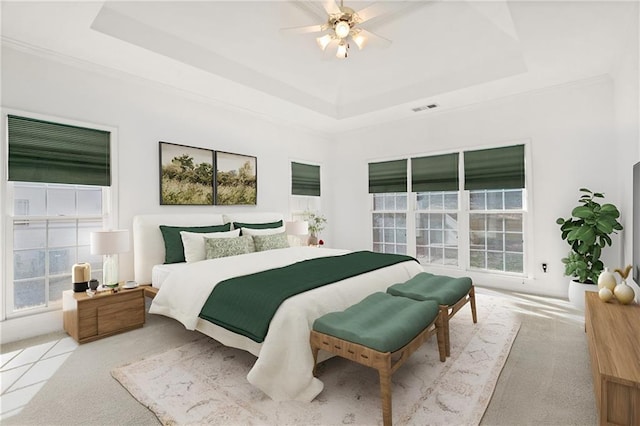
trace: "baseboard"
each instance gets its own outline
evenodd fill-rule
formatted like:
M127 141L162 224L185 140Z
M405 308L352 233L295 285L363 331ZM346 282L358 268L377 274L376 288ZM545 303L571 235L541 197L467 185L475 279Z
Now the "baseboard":
M63 325L62 310L56 310L38 314L14 318L0 322L0 344L4 344L50 333L59 332L63 330Z

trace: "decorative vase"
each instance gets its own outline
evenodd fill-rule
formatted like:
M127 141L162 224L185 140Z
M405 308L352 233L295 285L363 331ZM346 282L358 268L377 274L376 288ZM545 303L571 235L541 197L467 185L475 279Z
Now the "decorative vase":
M607 302L613 298L614 296L613 292L608 288L604 287L600 289L598 293L599 297L602 301Z
M629 304L634 301L635 296L634 289L627 285L625 279L621 283L616 286L614 290L614 294L616 298L621 304L625 305Z
M308 245L311 246L317 246L318 244L318 239L316 235L315 234L311 234L308 239Z
M614 274L608 270L610 269L606 267L601 273L598 278L598 289L607 288L613 292L617 284L617 282Z

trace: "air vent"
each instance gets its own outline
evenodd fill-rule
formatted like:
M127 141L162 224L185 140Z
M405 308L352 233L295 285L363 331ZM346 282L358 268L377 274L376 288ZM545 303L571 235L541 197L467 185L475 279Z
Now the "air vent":
M436 104L428 104L430 105L426 105L418 107L412 108L412 111L415 112L419 112L431 109L437 108L439 106Z

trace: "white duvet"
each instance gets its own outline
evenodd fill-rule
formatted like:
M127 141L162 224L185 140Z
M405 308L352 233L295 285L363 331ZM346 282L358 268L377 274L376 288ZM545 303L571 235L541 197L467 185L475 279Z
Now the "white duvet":
M287 400L297 400L309 402L322 391L323 383L312 375L313 359L309 342L310 331L314 320L328 312L343 310L361 300L369 294L384 290L394 283L406 281L424 269L415 261L404 262L354 277L293 296L282 303L272 319L268 332L261 346L256 344L253 350L242 342L249 339L216 327L198 327L203 321L198 316L210 293L217 283L229 278L284 266L303 260L320 257L347 254L347 250L325 249L306 247L292 247L218 259L212 259L188 264L183 268L168 275L150 308L150 313L165 315L180 321L186 328L192 330L197 328L226 345L248 350L259 357L247 376L248 381L276 401ZM228 338L230 334L238 336L238 340Z

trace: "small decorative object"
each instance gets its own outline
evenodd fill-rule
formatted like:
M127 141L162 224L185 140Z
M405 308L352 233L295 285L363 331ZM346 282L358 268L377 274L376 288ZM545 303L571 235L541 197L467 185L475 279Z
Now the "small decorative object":
M318 245L322 246L323 244L324 246L324 242L321 238L318 242Z
M99 281L96 279L91 279L89 282L89 288L94 291L98 288L99 284Z
M598 278L598 289L607 288L612 291L613 291L617 283L615 276L612 272L609 271L609 268L605 267L603 272L601 272Z
M103 274L103 280L102 285L111 288L117 288L118 284L118 254L129 251L129 231L125 229L123 230L111 230L90 232L90 248L91 254L98 255L104 255Z
M599 297L602 301L607 302L613 298L614 297L614 293L608 288L604 287L600 289L598 293Z
M215 151L215 166L216 170L215 185L215 205L257 205L257 157L251 156Z
M74 292L81 292L86 291L89 287L89 282L91 275L91 268L89 263L79 263L73 265L72 270L72 274L73 288Z
M312 211L307 211L302 214L308 223L308 229L310 236L308 241L308 245L313 246L318 246L318 235L325 227L327 220L324 216L319 213L311 212Z
M635 297L635 294L633 288L626 284L626 280L630 271L631 271L632 267L633 266L629 265L623 270L619 269L615 269L615 272L619 273L623 280L616 286L614 290L614 294L616 298L620 303L624 305L632 303Z

